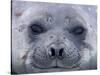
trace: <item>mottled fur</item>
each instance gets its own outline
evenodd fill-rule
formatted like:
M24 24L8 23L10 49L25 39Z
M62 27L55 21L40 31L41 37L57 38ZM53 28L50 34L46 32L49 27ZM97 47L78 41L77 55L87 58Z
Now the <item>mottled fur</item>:
M73 5L61 4L45 3L25 2L13 2L12 5L13 5L12 12L12 71L15 73L26 73L45 72L64 71L78 70L95 69L96 69L96 17L90 12L88 12L84 9L89 7L93 8L93 6L89 6ZM41 25L46 29L46 31L42 33L38 34L33 33L29 27L32 25L37 24L37 23ZM56 54L59 53L59 49L62 48L63 48L63 59L56 55L54 59L49 59L52 57L49 57L49 50L52 46L53 47L57 50L55 50ZM84 34L77 36L70 32L72 29L73 28L78 26L81 26L85 28ZM54 68L54 66L59 66L62 68ZM19 7L18 5L19 3Z

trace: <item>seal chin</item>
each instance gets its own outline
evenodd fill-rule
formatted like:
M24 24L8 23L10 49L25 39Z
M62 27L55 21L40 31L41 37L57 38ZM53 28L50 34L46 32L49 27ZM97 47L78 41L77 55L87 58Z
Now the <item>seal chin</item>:
M70 69L74 69L79 68L80 64L79 62L69 67L68 65L68 67L60 66L56 65L58 66L52 66L46 67L42 67L32 63L30 64L32 68L33 67L37 69L47 70L48 69L59 69L63 70Z
M61 63L59 63L63 65L56 64L60 61L54 63L57 63L52 65L52 63L51 63L44 65L39 64L35 62L31 61L29 65L30 65L35 68L40 69L45 69L43 70L48 69L71 69L78 68L79 67L81 63L80 62L81 60L78 61L72 65L68 66Z

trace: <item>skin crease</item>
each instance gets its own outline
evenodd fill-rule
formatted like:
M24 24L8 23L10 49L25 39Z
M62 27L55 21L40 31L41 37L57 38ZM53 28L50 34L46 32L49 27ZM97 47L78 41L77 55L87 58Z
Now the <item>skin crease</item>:
M12 11L12 56L12 73L31 73L46 72L65 71L81 70L96 69L96 44L96 22L95 18L88 13L83 10L81 6L82 5L77 5L57 4L50 3L28 2L20 2L20 6L22 4L26 4L26 7L18 8L19 10L19 12L17 12L14 8L18 7L17 5L18 0L17 2L12 3L13 6ZM51 48L54 48L55 54L56 55L52 57L50 56L51 50L50 52ZM81 34L77 34L78 30L77 26L80 29L84 28L83 29ZM59 49L63 49L62 52L62 56L59 55L59 51L61 54L61 50ZM58 66L58 68L53 68L56 66ZM24 8L26 9L21 9Z

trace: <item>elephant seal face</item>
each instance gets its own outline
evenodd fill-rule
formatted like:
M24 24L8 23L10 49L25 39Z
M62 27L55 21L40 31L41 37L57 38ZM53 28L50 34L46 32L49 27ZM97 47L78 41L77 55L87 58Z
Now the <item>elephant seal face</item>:
M90 56L90 48L92 52L93 46L92 48L92 43L93 39L90 43L90 39L92 30L90 28L89 21L88 17L89 18L85 12L83 14L83 10L78 10L78 7L72 7L71 5L53 4L35 4L35 6L31 7L25 11L24 12L19 19L19 21L18 22L24 27L22 31L20 36L21 40L25 40L21 43L24 43L24 50L27 46L27 52L25 55L24 63L23 63L25 67L25 71L30 73L35 72L53 71L66 70L74 70L80 69L85 66L85 69L89 69L89 67L87 67L87 63L89 62ZM93 38L94 40L94 35Z

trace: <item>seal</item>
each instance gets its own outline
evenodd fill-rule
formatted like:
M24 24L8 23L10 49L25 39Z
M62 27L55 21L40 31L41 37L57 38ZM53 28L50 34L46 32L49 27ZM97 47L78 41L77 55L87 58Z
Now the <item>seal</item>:
M96 67L96 21L94 17L89 14L91 13L86 12L81 5L71 5L55 3L56 4L50 3L45 3L33 2L32 5L27 7L22 13L20 12L18 13L17 11L17 19L12 19L13 23L14 22L12 26L12 68L15 73L30 73L45 72L64 71L77 70L96 69L97 65ZM25 2L21 3L24 4L24 3Z

